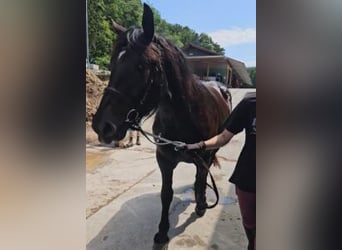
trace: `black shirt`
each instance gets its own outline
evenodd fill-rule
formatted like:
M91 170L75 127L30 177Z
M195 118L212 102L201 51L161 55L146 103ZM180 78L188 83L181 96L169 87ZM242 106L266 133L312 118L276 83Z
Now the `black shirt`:
M237 187L243 191L256 193L256 93L248 93L245 97L235 108L227 119L224 124L226 129L234 134L240 133L245 128L246 136L245 144L239 156L237 164L233 173L229 180L230 182L234 183Z

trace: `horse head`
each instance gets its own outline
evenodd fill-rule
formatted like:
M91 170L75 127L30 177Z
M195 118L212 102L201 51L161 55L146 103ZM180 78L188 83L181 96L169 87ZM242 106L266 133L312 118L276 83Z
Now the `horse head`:
M154 36L154 22L153 13L149 6L144 3L144 11L142 21L142 29L138 28L131 28L127 29L117 24L113 21L112 28L118 34L118 39L113 52L110 65L111 73L110 79L97 111L93 118L92 126L94 130L98 135L101 142L109 143L114 140L119 140L123 139L132 122L136 124L140 122L142 118L152 113L156 108L161 97L162 89L164 89L166 79L163 72L162 65L161 52L157 45L153 43Z

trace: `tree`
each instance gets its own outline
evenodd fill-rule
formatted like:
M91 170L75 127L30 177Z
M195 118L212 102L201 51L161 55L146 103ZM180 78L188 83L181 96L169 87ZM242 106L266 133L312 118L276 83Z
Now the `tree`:
M103 50L103 43L102 39L100 39L101 34L103 34L104 30L103 24L105 7L103 0L89 0L89 5L88 9L89 17L89 40L90 58L90 62L94 63L95 62L98 55L103 55L104 51Z
M111 18L125 27L129 27L136 24L141 21L142 13L142 6L140 0L89 0L89 5L88 9L89 17L89 38L90 62L98 64L102 68L107 68L110 61L110 56L112 52L113 45L116 41L116 37L111 28L110 18Z
M114 20L119 24L123 26L128 28L132 26L134 26L141 23L143 8L140 0L105 0L105 16L110 17Z
M198 45L202 47L210 50L222 55L224 55L225 50L222 48L216 43L214 43L211 37L205 33L201 33L196 39L197 40L192 41L193 43Z
M111 29L110 17L111 18L121 25L128 28L132 26L141 26L141 22L143 10L142 4L140 0L88 0L89 32L89 38L90 62L98 64L102 68L108 68L113 46L116 42L116 36ZM198 45L223 55L225 50L212 41L211 37L204 33L199 34L188 27L177 24L171 24L162 18L158 10L152 7L154 14L155 29L156 33L165 37L174 43L179 47L183 47L188 43L192 42Z
M256 87L256 67L249 67L251 68L247 68L247 70L249 74L252 81L253 87Z

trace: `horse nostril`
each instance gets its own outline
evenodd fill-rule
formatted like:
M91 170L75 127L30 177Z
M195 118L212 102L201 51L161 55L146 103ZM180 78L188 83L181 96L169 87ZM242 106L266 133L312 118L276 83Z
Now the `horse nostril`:
M104 126L102 131L104 136L107 137L111 137L115 135L117 129L115 125L110 122L106 122L105 121Z

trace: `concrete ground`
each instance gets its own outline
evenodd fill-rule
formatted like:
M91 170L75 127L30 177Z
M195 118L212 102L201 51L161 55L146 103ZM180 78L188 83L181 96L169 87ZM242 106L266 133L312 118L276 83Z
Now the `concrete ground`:
M153 244L153 236L157 232L161 210L160 194L161 182L161 177L155 157L155 146L142 137L142 145L124 149L116 149L94 144L87 144L87 188L87 222L87 250L140 250L157 249ZM199 218L194 214L195 203L194 198L193 184L195 180L195 166L191 164L180 163L175 171L173 180L174 196L169 215L171 227L169 232L170 242L164 249L174 250L189 249L237 249L246 249L247 242L241 222L241 217L233 185L227 181L233 170L244 141L244 134L240 133L227 145L220 149L217 155L221 164L221 169L212 167L211 171L214 176L220 195L219 203L214 209L209 209L203 217ZM239 102L246 92L254 90L242 89L232 89L233 105ZM216 198L212 190L207 189L207 199L210 205L214 202ZM147 131L151 130L152 121L148 119L143 126Z

